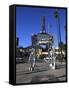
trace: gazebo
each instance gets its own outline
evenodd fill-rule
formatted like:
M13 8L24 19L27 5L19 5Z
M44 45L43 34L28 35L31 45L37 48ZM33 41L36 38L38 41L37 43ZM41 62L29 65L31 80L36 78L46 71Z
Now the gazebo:
M41 54L44 52L45 52L46 56L48 54L50 57L49 53L50 55L50 51L53 51L52 47L54 42L54 37L51 35L47 33L46 34L45 23L45 16L43 16L42 19L42 27L41 32L36 34L32 34L32 46L34 47L39 46L39 47L43 46L44 48L43 49L44 51L41 51L40 55ZM52 61L53 57L51 57L51 61L50 65L52 68L54 64L55 65L55 63L53 63L53 59ZM54 66L53 70L55 68ZM38 55L40 56L39 53ZM40 49L39 48L39 50L40 50ZM55 50L55 49L54 48L54 50ZM50 59L50 58L49 57L49 59Z

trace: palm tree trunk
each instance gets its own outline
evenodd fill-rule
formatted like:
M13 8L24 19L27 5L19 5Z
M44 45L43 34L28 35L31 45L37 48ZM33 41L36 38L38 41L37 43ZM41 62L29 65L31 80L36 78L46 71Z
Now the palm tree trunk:
M61 40L61 36L60 25L60 17L58 17L58 44L59 50L61 53L61 64L62 62L62 47Z

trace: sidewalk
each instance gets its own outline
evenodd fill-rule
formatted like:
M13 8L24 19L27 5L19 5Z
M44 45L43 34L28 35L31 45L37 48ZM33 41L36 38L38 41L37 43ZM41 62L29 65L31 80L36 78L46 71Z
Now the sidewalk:
M50 81L48 80L52 81L50 80L54 81L54 80L58 81L62 81L66 79L66 72L65 65L62 67L61 67L58 69L53 70L50 68L48 63L37 63L37 67L35 67L35 71L31 72L32 71L29 71L30 64L24 63L26 64L24 64L20 63L22 64L17 64L16 67L17 68L16 71L17 72L16 75L16 82L19 83L31 83L29 82L33 83L38 82L42 81L40 82L45 81ZM58 65L58 67L59 67L59 66Z

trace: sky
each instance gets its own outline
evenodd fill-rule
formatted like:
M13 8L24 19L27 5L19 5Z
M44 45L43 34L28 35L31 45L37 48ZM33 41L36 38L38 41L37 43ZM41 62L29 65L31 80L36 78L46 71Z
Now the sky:
M57 26L58 24L57 20L54 16L54 14L55 8L41 8L27 7L17 6L16 9L16 37L19 37L19 47L26 47L31 45L32 44L31 41L31 37L32 33L36 34L40 32L41 30L42 16L45 16L45 24L46 32L52 35L56 34L55 35L55 44L57 48L58 46L58 30ZM65 32L64 27L66 23L66 9L57 9L58 11L58 13L60 17L60 25L61 35L61 39L63 42L64 44L65 42ZM50 26L49 28L47 27Z

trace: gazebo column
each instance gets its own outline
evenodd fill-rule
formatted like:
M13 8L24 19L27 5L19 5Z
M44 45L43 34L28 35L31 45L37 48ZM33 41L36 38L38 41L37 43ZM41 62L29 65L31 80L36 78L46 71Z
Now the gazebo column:
M53 69L55 69L55 58L53 58L52 70Z
M52 54L50 57L50 66L52 69L52 65L53 61L52 63L53 59L52 61ZM51 55L51 52L50 53Z
M56 58L55 53L55 48L53 48L52 55L53 53L52 62L52 69L55 69L55 62Z
M52 67L52 51L49 51L49 57L50 63L50 67ZM52 44L51 43L47 44L49 45L48 48L51 49L52 48Z
M50 58L49 56L50 60L50 65L51 69L55 69L55 58L56 60L55 51L55 47L52 48L52 44L51 42L50 46L52 50L50 52Z

